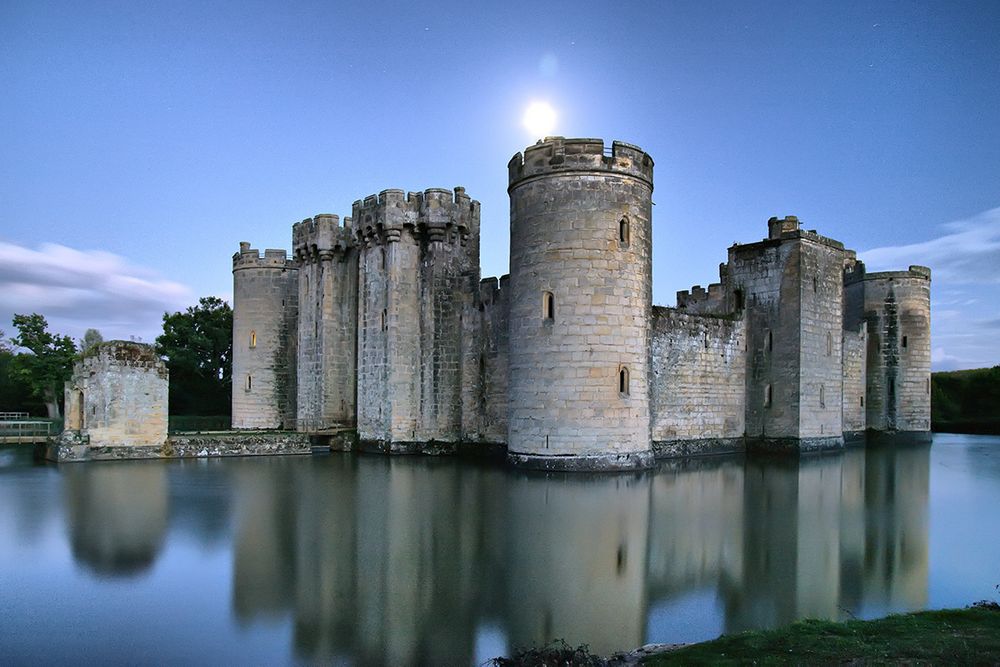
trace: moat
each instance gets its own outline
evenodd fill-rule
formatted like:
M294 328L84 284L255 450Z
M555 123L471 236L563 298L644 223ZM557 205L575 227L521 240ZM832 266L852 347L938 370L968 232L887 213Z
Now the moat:
M796 460L731 456L661 462L654 471L603 476L535 474L454 458L330 455L50 465L33 462L27 449L0 448L0 585L3 623L0 664L50 662L206 664L321 662L344 664L476 664L515 647L559 637L605 654L651 642L696 642L726 632L779 625L803 617L872 618L896 611L958 606L997 595L1000 518L1000 437L934 434L932 446L915 444L859 448Z

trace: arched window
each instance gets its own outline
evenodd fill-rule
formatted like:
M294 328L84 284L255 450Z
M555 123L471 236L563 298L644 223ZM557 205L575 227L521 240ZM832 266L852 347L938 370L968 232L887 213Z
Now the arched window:
M772 386L769 384L765 386L764 395L764 407L767 408L771 407L772 401Z
M771 331L767 329L766 336L766 348L769 353L773 350L773 336Z
M256 332L252 330L250 333L249 340L249 347L251 348L255 348L257 343Z
M623 217L619 222L619 242L621 246L626 247L629 245L630 237L630 229L629 222L627 217Z
M622 395L629 395L629 371L627 367L621 366L619 369L619 393Z
M554 297L552 293L553 292L545 291L543 293L542 303L543 319L548 320L554 320Z

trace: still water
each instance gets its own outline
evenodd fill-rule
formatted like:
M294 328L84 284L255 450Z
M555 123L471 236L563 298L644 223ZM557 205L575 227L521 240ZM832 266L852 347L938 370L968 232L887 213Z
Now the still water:
M24 450L0 449L0 664L47 662L230 664L336 663L473 665L515 648L558 637L605 654L651 642L697 641L740 630L781 625L803 617L874 617L897 611L956 606L995 596L1000 573L1000 437L936 435L932 445L872 447L792 462L735 457L664 463L652 473L605 476L527 474L449 458L330 456L37 465Z

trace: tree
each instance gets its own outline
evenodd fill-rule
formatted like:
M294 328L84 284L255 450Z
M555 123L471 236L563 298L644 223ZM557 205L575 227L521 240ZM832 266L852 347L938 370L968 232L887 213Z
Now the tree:
M45 316L34 313L30 315L14 314L13 323L19 333L12 340L16 346L28 349L32 354L20 354L16 356L12 365L14 377L30 388L31 393L43 400L50 418L59 418L61 414L59 401L63 394L63 385L70 376L76 355L76 347L72 339L67 336L49 333Z
M103 336L98 329L88 328L85 332L83 337L80 342L80 348L82 354L104 341Z
M190 307L184 312L163 313L163 334L156 339L156 351L165 358L170 373L169 408L171 414L184 415L227 415L231 413L232 334L233 323L231 307L218 297L202 297L198 306Z

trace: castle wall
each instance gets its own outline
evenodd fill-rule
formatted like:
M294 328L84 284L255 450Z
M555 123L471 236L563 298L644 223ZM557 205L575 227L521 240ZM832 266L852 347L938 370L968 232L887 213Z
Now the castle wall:
M842 330L843 368L843 394L842 398L843 428L844 433L858 433L864 431L867 427L865 403L866 375L867 330L865 325L861 324L855 330Z
M343 227L337 215L322 214L293 225L293 249L299 265L298 294L298 353L296 359L297 391L297 426L299 431L316 431L342 424L354 424L356 411L357 343L357 253L354 247L350 218L345 218Z
M645 466L651 462L649 427L648 386L651 292L651 224L652 160L639 148L615 142L608 157L600 140L551 138L516 155L509 164L511 211L511 265L508 454L512 463L541 466Z
M298 293L298 268L287 259L285 250L266 249L263 255L244 241L233 258L234 293L233 314L232 428L237 429L268 429L293 428L296 415L296 375L294 371L297 343Z
M930 270L924 267L911 266L908 271L866 273L860 261L848 281L850 312L846 321L854 322L864 320L868 325L866 395L867 428L877 430L924 431L930 430Z
M151 346L127 341L110 341L99 344L74 364L72 375L65 385L66 430L79 432L93 446L161 446L166 442L168 427L168 372L166 366Z
M508 424L508 373L509 351L509 277L505 275L498 280L494 277L483 279L480 284L480 309L478 326L481 333L479 339L478 372L475 408L466 413L475 416L475 427L469 427L467 440L495 443L506 443Z
M742 450L746 411L745 400L746 369L745 354L746 334L744 320L731 317L693 315L669 308L652 307L650 408L653 446L658 456L673 456L724 451Z
M391 451L417 447L419 443L460 441L463 430L463 402L472 400L475 378L476 344L467 339L475 333L476 294L474 288L478 281L478 240L479 204L468 197L460 187L453 192L437 189L405 195L400 190L387 190L354 204L360 246L358 319L359 323L358 423L360 439Z
M842 327L844 250L842 244L814 233L800 230L797 217L769 220L769 239L751 245L734 245L729 252L729 286L733 300L746 303L748 363L746 428L751 445L771 449L803 450L842 446Z

